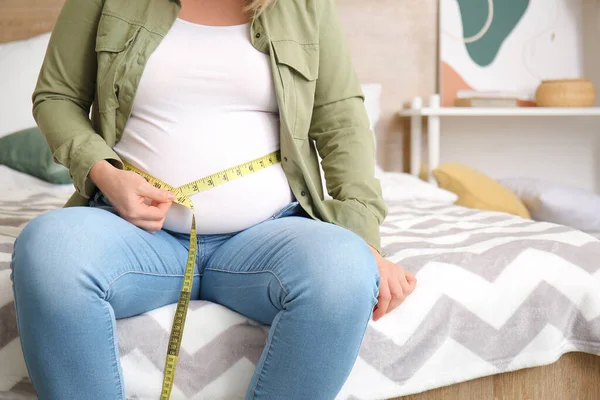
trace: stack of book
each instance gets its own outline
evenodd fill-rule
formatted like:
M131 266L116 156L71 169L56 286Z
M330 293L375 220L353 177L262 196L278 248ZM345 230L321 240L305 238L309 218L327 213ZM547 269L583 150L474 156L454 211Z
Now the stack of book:
M519 101L522 96L518 93L492 91L488 92L478 91L459 91L457 94L454 105L458 107L519 107L520 103Z

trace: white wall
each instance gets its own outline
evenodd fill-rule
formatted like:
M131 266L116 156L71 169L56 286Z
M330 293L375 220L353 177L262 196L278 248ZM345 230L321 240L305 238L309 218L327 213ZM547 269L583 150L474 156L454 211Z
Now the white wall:
M519 177L538 178L600 192L600 117L589 118L563 117L546 118L540 117L504 117L492 118L488 117L466 118L446 118L442 119L441 162L458 162L475 168L494 178Z
M485 117L478 118L468 117L442 118L441 162L458 162L468 165L496 178L513 177L528 177L545 179L558 183L568 184L600 193L600 117L533 117L525 118L503 117ZM600 106L600 0L585 0L584 13L584 61L585 75L595 83L597 90L596 104Z
M584 26L584 71L587 77L591 79L595 85L597 90L596 105L600 107L600 0L584 0L583 16Z

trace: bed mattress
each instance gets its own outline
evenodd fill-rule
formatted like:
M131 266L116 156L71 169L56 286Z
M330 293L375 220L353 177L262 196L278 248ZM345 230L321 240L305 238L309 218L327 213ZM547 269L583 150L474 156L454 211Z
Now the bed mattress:
M359 356L349 378L339 395L338 400L383 399L406 395L494 374L553 363L564 353L575 351L600 354L600 241L584 233L562 226L528 220L502 213L486 212L421 200L388 198L389 216L381 229L384 250L388 258L417 275L418 285L414 293L398 308L380 320L369 323ZM193 300L188 314L172 399L242 399L266 339L268 328L216 304ZM14 239L29 220L44 212L61 206L72 190L50 185L25 185L21 183L0 193L0 399L25 399L36 398L27 376L17 333L9 266ZM158 399L169 333L175 304L117 322L120 353L128 399Z

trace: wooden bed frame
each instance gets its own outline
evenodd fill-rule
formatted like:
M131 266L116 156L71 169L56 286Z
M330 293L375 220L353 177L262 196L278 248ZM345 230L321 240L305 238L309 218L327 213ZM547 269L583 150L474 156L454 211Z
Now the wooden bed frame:
M600 357L582 353L568 353L554 364L490 376L437 389L422 393L398 398L393 400L539 400L600 400ZM64 0L0 0L0 43L25 39L51 30ZM410 10L424 7L431 12L434 19L437 12L435 8L436 0L371 0L368 12L382 14L388 14L388 9L372 10L380 7L394 9L389 11L397 12L398 2L407 9L407 14L414 15ZM363 32L369 30L369 25L373 25L373 30L381 32L381 24L376 20L364 19L360 5L369 0L337 0L344 21L352 21L361 20L361 28ZM381 70L381 58L389 57L389 66L398 61L390 59L397 56L398 50L381 55L377 68ZM365 46L353 46L352 40L365 40L349 34L350 45L353 49L355 58L360 58L360 54L356 54L357 48ZM364 69L369 67L359 60L359 76L374 76ZM389 47L397 48L400 42L389 34ZM414 61L415 69L422 69L418 61L423 60L405 60L409 65ZM430 76L432 91L435 86L435 76ZM404 101L410 100L411 93L407 93ZM430 34L422 40L431 41ZM378 40L386 38L378 34ZM402 102L397 102L399 109Z

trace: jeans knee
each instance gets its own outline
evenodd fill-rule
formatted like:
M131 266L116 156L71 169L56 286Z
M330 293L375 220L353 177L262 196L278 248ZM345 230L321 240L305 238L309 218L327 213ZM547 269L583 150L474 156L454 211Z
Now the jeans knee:
M52 237L57 236L56 227L56 220L53 215L53 211L37 217L30 221L21 232L15 241L14 246L11 266L13 270L13 279L17 285L23 282L28 282L35 281L41 278L40 274L52 272L40 264L44 264L53 258L53 247L48 245Z
M54 305L60 299L72 296L65 296L65 292L74 289L73 284L77 284L76 270L81 264L79 251L82 247L81 243L84 239L83 232L78 232L77 224L72 221L77 220L79 212L74 210L61 209L46 213L34 219L28 223L15 241L11 266L13 283L16 294L26 295L30 300L43 303L50 299Z
M377 298L379 275L375 259L369 248L356 240L355 241L340 245L339 251L331 257L327 274L332 276L324 281L328 286L328 291L335 294L338 300L329 299L335 304L337 303L338 307L344 309L353 308L364 309L360 306L368 306L369 311L374 305ZM335 284L335 289L331 287Z
M326 314L327 318L342 319L352 321L366 318L371 312L377 300L379 275L375 259L369 246L359 237L350 231L334 226L334 231L327 240L313 240L309 246L310 256L306 257L307 265L309 271L305 287L308 292L315 308Z

